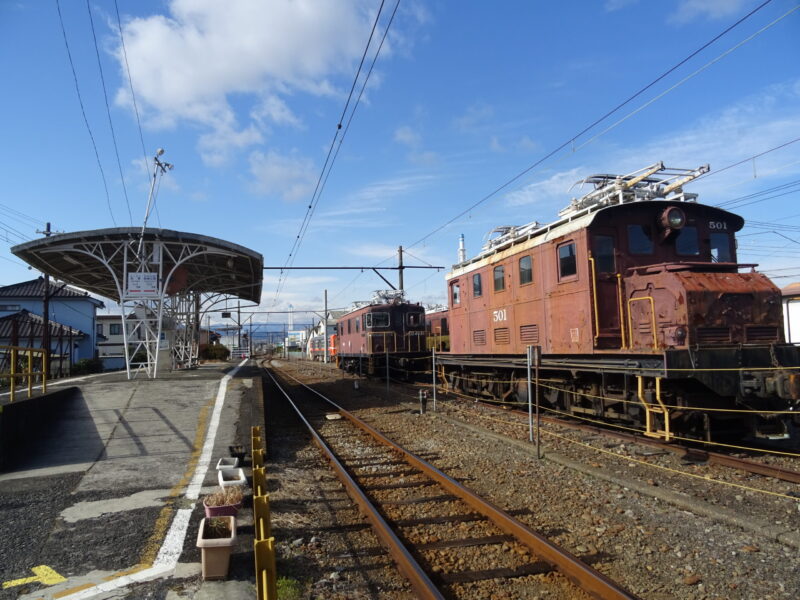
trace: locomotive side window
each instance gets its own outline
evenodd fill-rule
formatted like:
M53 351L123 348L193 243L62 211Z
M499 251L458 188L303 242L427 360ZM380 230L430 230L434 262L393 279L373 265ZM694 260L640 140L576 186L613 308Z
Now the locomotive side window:
M596 268L599 273L616 273L614 242L613 236L605 235L595 235L593 239L593 256L595 260L595 264Z
M347 333L349 334L351 333L352 325L352 319L348 319L347 324Z
M574 241L558 247L559 272L559 277L563 278L576 275L577 273L576 250Z
M482 296L482 284L481 275L482 274L478 273L473 275L473 296L477 298Z
M710 238L711 256L712 262L732 262L733 260L731 250L730 237L728 233L710 232Z
M458 283L452 283L451 286L451 297L452 305L460 305L460 288Z
M360 330L360 320L362 320L358 317L356 317L355 322L355 331L358 333Z
M501 265L494 268L493 272L494 290L496 292L502 291L505 289L504 266Z
M449 334L448 326L448 322L447 318L442 318L441 321L441 332L444 336Z
M686 255L695 256L700 254L697 228L694 226L685 226L679 230L676 239L675 239L676 251L678 255Z
M377 312L368 314L368 325L374 328L387 327L389 326L389 313L385 312ZM372 317L371 324L369 317Z
M654 249L653 244L651 228L649 226L637 225L628 225L628 246L631 254L652 254Z
M525 256L519 259L519 279L520 285L531 283L533 281L532 262L531 256Z

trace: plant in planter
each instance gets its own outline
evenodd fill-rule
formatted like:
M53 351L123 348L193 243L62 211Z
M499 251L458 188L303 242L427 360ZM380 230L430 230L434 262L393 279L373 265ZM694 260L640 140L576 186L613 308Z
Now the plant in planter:
M218 482L220 487L225 488L231 486L244 486L247 482L243 469L239 468L233 469L222 469L217 471L218 475Z
M234 445L229 445L229 452L231 457L238 458L239 462L243 464L246 453L244 446L245 445L238 444Z
M203 500L203 504L207 518L226 516L236 516L241 507L243 495L243 486L229 486L227 487L220 487L211 494L207 495Z
M201 520L198 532L197 545L201 550L202 575L204 580L213 579L223 579L227 576L231 551L236 539L236 521L234 516L224 516L226 517L205 518Z

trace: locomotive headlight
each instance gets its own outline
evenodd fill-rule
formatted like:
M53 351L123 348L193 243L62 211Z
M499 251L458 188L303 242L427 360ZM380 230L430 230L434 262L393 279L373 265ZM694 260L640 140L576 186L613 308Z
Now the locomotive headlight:
M661 216L661 225L666 229L676 230L680 229L685 225L686 221L685 213L679 208L674 206L666 209Z
M680 344L684 342L687 336L687 332L686 327L680 326L676 328L674 336L676 341Z

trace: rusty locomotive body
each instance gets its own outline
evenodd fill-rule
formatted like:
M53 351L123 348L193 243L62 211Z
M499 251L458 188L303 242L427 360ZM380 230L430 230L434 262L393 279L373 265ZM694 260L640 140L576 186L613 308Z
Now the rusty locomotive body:
M450 388L472 395L527 402L527 346L540 347L541 402L566 412L640 425L652 436L668 438L678 433L707 438L713 433L786 437L789 419L775 412L800 409L800 354L797 347L783 342L781 292L765 276L736 261L735 233L743 227L743 218L726 211L697 203L695 195L683 193L681 185L705 171L667 170L660 164L627 176L599 175L583 180L596 188L561 212L559 221L544 226L534 223L518 228L502 228L477 257L458 263L447 276L450 352L437 356L437 372Z
M425 313L423 306L403 301L402 293L388 292L378 292L371 302L361 306L340 317L337 324L336 343L336 360L339 367L352 372L383 376L388 368L399 372L391 372L390 376L400 378L399 373L406 374L415 370L414 362L427 356L426 346Z

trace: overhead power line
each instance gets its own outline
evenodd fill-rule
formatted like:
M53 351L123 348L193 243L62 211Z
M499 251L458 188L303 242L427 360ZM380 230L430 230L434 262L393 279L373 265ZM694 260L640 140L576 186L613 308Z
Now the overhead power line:
M87 0L87 8L98 65L106 110L117 163L131 227L133 225L132 214L122 167L112 118L108 99L108 95L104 77L103 69L99 51L90 3L90 0Z
M104 188L109 212L115 228L117 224L113 212L106 178L99 155L98 149L87 118L72 57L65 29L61 10L59 0L55 0L60 24L70 65L83 119L89 135L93 147Z
M311 200L307 206L307 210L288 256L284 264L284 268L292 265L303 240L337 156L359 103L363 94L364 89L374 66L399 6L400 0L396 2L394 10L384 32L383 37L366 76L359 94L352 108L345 130L341 132L346 115L351 101L384 6L385 0L382 0L377 13L368 39L343 110L339 120L324 163L318 178ZM275 304L288 276L288 270L281 273L273 302ZM338 139L339 146L335 147Z
M772 0L767 0L734 23L658 77L612 109L514 176L444 223L413 243L405 247L411 248L421 243L487 201L492 198L565 148L573 144L579 138L602 122L657 83L673 72L692 58L738 26L757 12L764 8ZM721 55L716 59L690 76L692 77L721 58L784 18L800 7L798 5L752 36ZM591 141L606 133L634 114L638 112L677 86L672 86L668 90L634 111L590 140ZM684 82L689 78L684 78L678 85Z

